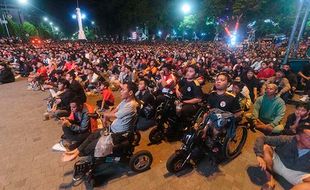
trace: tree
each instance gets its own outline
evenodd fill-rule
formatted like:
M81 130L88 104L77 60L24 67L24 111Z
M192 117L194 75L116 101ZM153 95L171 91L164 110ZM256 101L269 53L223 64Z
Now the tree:
M9 32L10 32L11 36L20 37L24 36L23 35L23 30L21 26L16 23L11 19L6 20L8 21L8 24L7 24Z
M182 22L180 23L179 28L182 31L194 29L198 26L197 25L198 21L197 16L193 15L187 15L189 16L184 16L184 18Z
M37 29L34 25L29 22L24 22L22 25L22 27L25 33L32 37L33 36L38 36L38 34L39 34Z

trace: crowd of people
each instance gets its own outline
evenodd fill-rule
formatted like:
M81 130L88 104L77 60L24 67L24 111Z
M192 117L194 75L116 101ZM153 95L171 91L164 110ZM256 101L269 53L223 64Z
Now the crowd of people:
M286 50L285 45L276 45L269 42L260 41L245 47L239 47L233 48L221 42L191 43L127 43L123 44L84 42L51 42L45 41L42 45L38 45L0 40L0 83L14 82L16 75L28 78L28 90L36 90L49 91L51 96L47 112L43 114L45 119L55 118L62 122L63 135L60 142L53 146L54 150L64 151L63 161L70 161L79 156L94 154L98 142L102 134L95 119L89 117L89 113L94 113L95 108L103 113L103 128L107 127L109 122L112 135L113 144L120 142L124 136L118 135L130 130L137 116L137 130L146 130L157 124L154 118L157 106L165 99L164 93L175 93L179 100L176 106L180 120L184 120L194 114L198 104L206 98L209 108L216 108L233 113L236 118L246 118L257 130L261 131L263 136L257 139L254 149L259 164L270 178L262 189L274 189L275 183L272 176L274 172L279 174L294 185L293 189L310 189L310 158L309 93L310 88L309 61L300 72L294 74L290 64L281 64ZM297 89L304 88L304 94L296 108L295 112L288 116L286 123L283 122L286 111L286 105L292 98ZM306 58L306 53L310 40L302 42L298 51L298 58ZM101 98L96 105L89 105L87 99L89 94L100 94ZM121 101L117 106L114 95L120 89ZM211 86L211 91L205 90Z

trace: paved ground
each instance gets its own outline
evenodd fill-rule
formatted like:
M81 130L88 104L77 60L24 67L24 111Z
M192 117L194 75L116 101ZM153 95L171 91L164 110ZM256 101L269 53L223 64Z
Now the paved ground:
M74 187L70 184L72 172L72 167L73 163L60 163L60 154L51 151L51 147L58 141L61 135L61 129L58 123L52 120L48 121L43 121L43 114L46 108L45 102L43 99L47 97L47 93L26 91L26 81L19 81L14 83L0 86L0 189L10 190L15 189L38 189L42 190L59 189L86 189L83 184ZM252 150L253 143L255 138L258 134L249 133L248 139L241 155L232 161L217 168L211 167L208 161L204 161L195 169L189 170L178 176L175 176L168 173L165 167L167 158L180 146L180 143L163 143L159 145L147 146L148 140L147 141L148 132L144 132L138 150L147 149L151 151L154 157L154 161L151 169L141 174L133 174L125 167L118 168L117 172L111 172L114 170L107 169L105 174L100 177L97 189L149 189L156 190L167 189L171 190L175 189L232 190L253 190L260 189L260 186L263 182L264 177L256 166L255 157ZM276 189L284 189L279 184Z

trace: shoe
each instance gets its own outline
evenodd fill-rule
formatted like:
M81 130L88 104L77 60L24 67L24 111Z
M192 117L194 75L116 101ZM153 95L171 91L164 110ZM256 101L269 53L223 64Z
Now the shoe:
M62 152L66 152L67 150L60 141L59 143L56 143L52 148L52 150Z
M300 101L305 102L309 101L309 96L308 95L304 95L301 99L300 97Z

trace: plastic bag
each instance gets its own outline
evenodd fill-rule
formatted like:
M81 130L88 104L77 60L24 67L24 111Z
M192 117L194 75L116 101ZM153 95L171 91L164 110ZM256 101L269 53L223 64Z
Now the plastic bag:
M94 156L97 157L104 157L113 153L113 142L111 133L107 135L102 135L98 141L95 148Z

